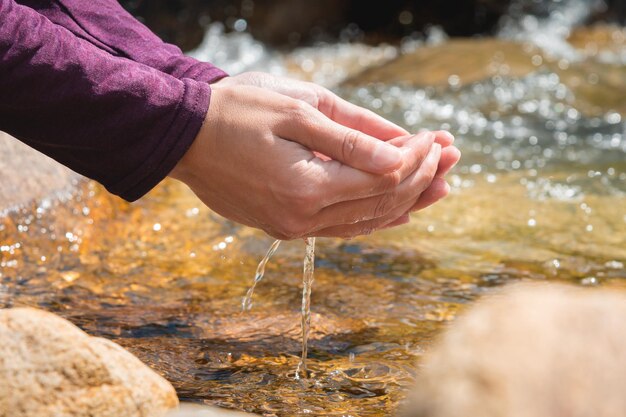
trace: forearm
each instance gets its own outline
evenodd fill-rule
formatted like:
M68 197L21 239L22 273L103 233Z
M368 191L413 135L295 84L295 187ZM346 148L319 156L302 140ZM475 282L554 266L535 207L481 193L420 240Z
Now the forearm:
M102 183L112 192L130 200L138 198L148 191L170 172L192 143L204 120L209 105L210 89L207 84L189 79L180 80L144 65L121 58L114 57L52 22L32 9L19 5L14 0L0 0L0 128L78 172Z
M19 3L32 7L58 25L65 27L77 36L114 55L132 60L151 67L180 79L187 78L208 83L212 83L226 76L225 72L207 62L202 62L184 55L178 47L164 42L157 36L122 8L116 0L101 0L95 1L73 0L18 0Z

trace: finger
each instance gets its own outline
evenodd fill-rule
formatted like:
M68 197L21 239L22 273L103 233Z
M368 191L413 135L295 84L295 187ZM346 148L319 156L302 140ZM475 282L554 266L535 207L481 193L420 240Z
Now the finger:
M422 193L418 200L415 204L410 210L411 212L422 210L426 208L440 200L448 195L450 191L450 186L444 179L440 178L435 178L429 188Z
M443 149L438 169L436 176L441 177L445 176L458 162L460 160L461 154L457 148L453 146L449 146Z
M393 224L403 224L407 222L409 217L407 213L411 206L410 202L396 208L391 214L378 218L347 225L341 225L325 228L314 232L311 236L323 237L353 238L357 236L369 235L375 231L389 227Z
M402 161L402 154L396 147L359 131L339 124L331 120L323 114L302 102L294 100L298 104L292 104L291 114L287 114L282 121L277 124L275 133L281 137L298 143L313 151L316 151L333 159L354 168L375 174L383 174L390 173L400 168Z
M410 222L410 216L409 214L405 214L390 223L386 224L377 230L382 230L391 228L407 224Z
M318 237L333 237L350 238L362 235L368 235L376 231L398 226L409 223L410 219L405 204L386 216L376 219L356 223L352 225L344 225L326 228L317 231L313 234ZM429 188L423 192L416 204L408 210L413 211L421 210L435 203L448 195L450 188L448 184L442 178L435 178Z
M396 188L380 195L363 199L341 202L324 208L314 215L312 222L317 230L339 225L352 225L356 223L384 217L398 210L399 207L404 207L405 211L414 205L422 192L428 188L434 179L441 153L441 145L435 144L431 148L428 154L417 170ZM403 213L398 213L391 221Z
M440 144L444 148L449 146L453 144L454 138L449 132L443 131L434 131L430 133L435 134L435 142ZM396 146L397 147L401 147L405 146L406 142L412 138L417 135L404 135L388 140L387 142ZM332 159L318 152L314 151L314 153L316 156L324 161L328 161ZM417 133L419 134L427 132L427 131Z
M431 132L435 137L435 142L440 144L442 148L446 148L454 143L454 136L446 131L433 131ZM387 142L396 146L401 147L406 143L406 141L416 135L404 135L388 140ZM428 131L424 131L417 134L423 133Z
M444 130L441 130L437 131L433 131L433 132L436 136L436 142L438 143L444 148L453 144L454 144L455 138L450 132Z
M318 109L330 119L340 124L360 131L377 139L386 140L409 134L406 130L371 111L358 106L343 99L326 89L320 88L318 95L319 99L318 104Z
M403 164L401 168L393 173L381 176L359 171L334 161L323 162L319 160L312 161L316 166L317 171L313 174L320 179L320 188L325 191L318 201L318 208L324 208L337 203L377 196L393 190L401 184L420 167L432 148L434 137L431 132L425 132L407 139L402 145Z

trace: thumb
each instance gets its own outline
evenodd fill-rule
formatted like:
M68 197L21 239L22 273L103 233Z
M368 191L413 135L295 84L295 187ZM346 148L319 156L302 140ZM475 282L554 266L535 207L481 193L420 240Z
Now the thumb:
M281 124L276 133L281 137L298 143L312 150L323 154L353 168L376 174L386 174L394 171L401 167L403 159L401 151L397 147L370 136L360 131L346 127L333 121L317 110L303 103L295 112L300 113L291 118L285 123Z

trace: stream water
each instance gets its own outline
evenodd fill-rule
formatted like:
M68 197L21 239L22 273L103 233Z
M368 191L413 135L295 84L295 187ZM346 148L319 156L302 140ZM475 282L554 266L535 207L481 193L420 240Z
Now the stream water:
M281 242L280 240L275 240L272 244L263 258L259 263L257 267L252 285L247 292L242 302L242 311L247 311L251 309L252 305L252 300L257 284L262 280L264 276L267 263L278 248Z
M264 268L270 277L255 289L254 307L241 314L242 300L272 240L260 232L224 220L206 208L183 185L167 180L142 200L131 205L110 196L96 184L83 182L71 197L16 210L0 218L0 306L31 305L59 313L92 334L107 337L124 346L173 382L181 399L274 416L392 416L412 384L422 353L454 317L479 297L504 284L525 280L561 281L586 286L626 288L626 30L613 27L575 28L595 1L565 0L546 3L544 14L527 15L522 9L503 21L498 37L455 41L434 27L426 37L407 38L399 45L326 44L283 52L273 51L242 33L225 34L216 24L208 29L205 43L192 54L213 61L231 72L260 69L319 82L411 130L447 128L455 134L464 159L449 177L453 190L446 200L413 216L411 224L349 241L319 239L317 243L307 366L312 378L293 378L301 358L302 242L284 242Z
M295 374L296 379L308 377L307 361L308 349L308 339L310 330L311 314L311 300L312 286L314 279L315 239L316 238L305 238L305 256L303 262L303 278L302 299L301 316L302 350L301 359ZM252 299L256 286L264 278L265 268L267 263L278 248L281 242L280 240L276 240L272 244L267 252L259 264L256 271L253 283L243 300L242 304L244 312L251 309L252 304Z

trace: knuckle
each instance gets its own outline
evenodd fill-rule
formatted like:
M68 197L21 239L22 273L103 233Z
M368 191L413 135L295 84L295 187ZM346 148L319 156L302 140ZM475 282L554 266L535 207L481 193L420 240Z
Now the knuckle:
M383 175L381 178L379 189L380 191L385 192L393 190L401 184L402 180L401 175L399 171L396 171L391 173Z
M355 154L358 147L360 136L359 132L350 129L345 132L342 142L341 149L341 154L344 161L353 159L356 155Z
M306 119L309 113L309 105L301 100L296 99L292 99L287 101L286 110L290 117L295 117L299 119Z
M395 191L394 192L386 193L379 197L374 209L373 218L378 218L383 216L389 213L393 208L394 203L396 195Z
M418 194L420 194L428 188L434 178L436 171L430 170L426 170L423 172L419 172L416 178L415 183L415 187L417 190Z

